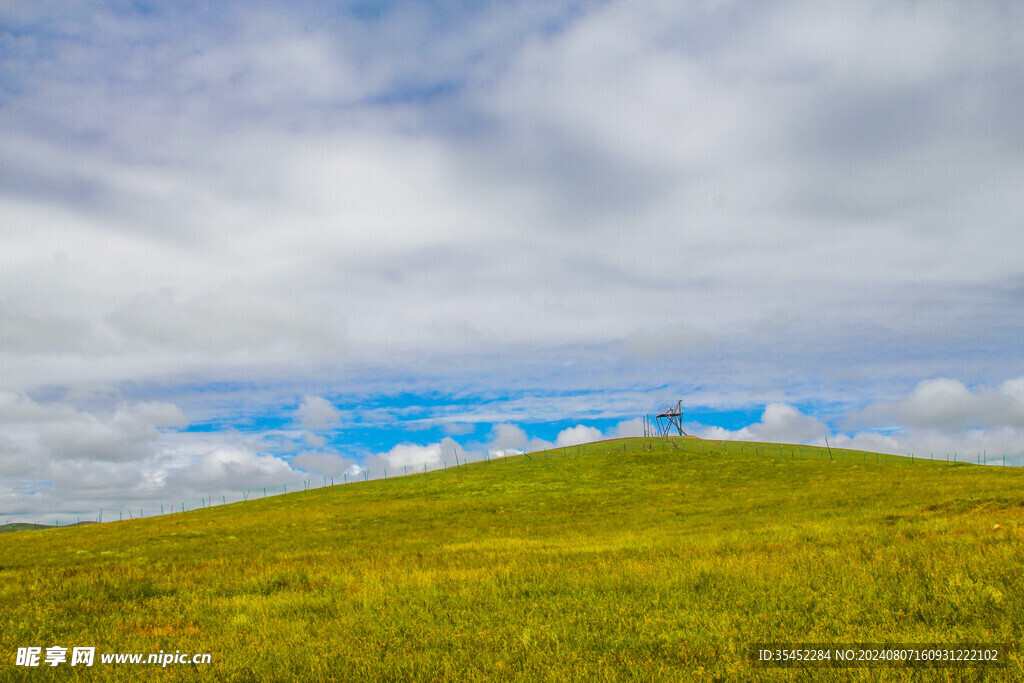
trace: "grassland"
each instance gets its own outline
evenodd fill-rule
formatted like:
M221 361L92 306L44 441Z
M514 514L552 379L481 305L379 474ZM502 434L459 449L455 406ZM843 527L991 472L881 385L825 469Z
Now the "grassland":
M909 459L795 446L634 439L517 457L407 477L319 489L158 518L0 535L0 679L21 680L445 680L590 681L621 680L1024 680L1021 657L1014 653L1007 669L912 671L897 668L831 670L755 669L746 657L751 642L1020 642L1024 620L1024 470ZM201 666L96 665L85 672L68 668L15 669L15 649L29 645L95 646L98 652L210 652L213 663Z

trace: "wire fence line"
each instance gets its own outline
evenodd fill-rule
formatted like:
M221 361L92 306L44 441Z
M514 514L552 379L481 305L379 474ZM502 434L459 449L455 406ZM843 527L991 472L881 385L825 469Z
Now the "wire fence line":
M851 461L885 463L891 459L912 463L925 460L962 464L1007 466L1005 454L989 463L986 450L977 454L976 458L966 457L958 451L937 455L932 451L926 459L913 452L899 455L841 448L727 440L711 441L694 437L646 436L618 438L552 448L539 451L496 454L486 453L481 457L471 459L453 449L451 462L445 455L439 463L426 463L394 467L382 466L373 474L370 468L334 476L322 475L293 482L276 485L260 486L201 497L199 504L186 505L184 499L175 503L134 506L111 510L100 509L96 517L83 519L79 514L71 521L52 518L54 523L38 522L6 522L0 526L0 531L69 527L116 521L124 521L176 514L303 491L450 470L461 470L472 464L490 465L494 463L549 459L553 457L568 457L597 452L602 454L627 453L631 450L653 451L657 445L661 451L696 452L698 442L701 454L728 455L731 451L738 455L774 456L837 462Z

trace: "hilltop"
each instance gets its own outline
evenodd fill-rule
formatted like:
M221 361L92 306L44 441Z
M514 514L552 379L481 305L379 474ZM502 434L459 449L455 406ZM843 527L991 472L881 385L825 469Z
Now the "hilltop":
M25 674L11 665L18 646L95 646L98 652L210 652L209 665L95 665L91 673L103 681L165 676L168 680L691 680L792 677L793 669L752 670L747 649L757 642L1019 643L1024 624L1023 534L1024 470L904 458L835 449L682 439L630 439L512 457L406 477L329 487L166 516L0 536L0 651L7 653L0 678ZM816 671L821 679L913 678L896 668ZM1018 654L1006 669L983 672L1002 678L1023 676ZM32 673L42 680L70 672L44 667ZM946 670L950 675L976 677L977 671Z

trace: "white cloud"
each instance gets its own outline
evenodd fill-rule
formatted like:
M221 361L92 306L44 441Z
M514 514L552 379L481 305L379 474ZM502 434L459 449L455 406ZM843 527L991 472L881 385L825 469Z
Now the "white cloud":
M1003 394L1013 399L1020 407L1024 408L1024 377L1008 380L1002 383L999 387L999 391Z
M516 448L507 448L503 449L489 449L487 453L488 458L499 458L517 455L520 455L526 452L525 450Z
M322 397L311 395L306 395L299 407L294 411L300 425L307 429L320 431L329 429L336 426L341 414L334 404Z
M294 470L283 460L274 456L258 454L244 448L226 446L217 448L201 456L196 463L177 472L175 477L179 482L199 488L227 489L236 491L263 486L279 486L284 481L288 481L294 478Z
M304 470L329 477L340 476L346 473L358 473L358 466L351 460L332 452L315 452L305 451L291 459L291 464ZM352 472L352 467L356 467L356 472Z
M772 403L765 407L760 422L732 431L718 427L701 428L698 433L704 438L713 439L745 440L754 441L790 443L813 443L831 434L829 429L821 420L805 414L794 407L786 404Z
M492 427L488 446L489 450L500 451L521 449L526 446L529 439L525 431L517 425L511 424L497 424Z
M51 420L66 419L76 415L76 411L66 406L43 406L34 401L26 395L8 391L0 391L0 422L10 423L15 422L23 422L36 423Z
M769 404L765 409L760 423L747 428L755 439L766 441L780 441L784 440L799 443L808 441L827 433L828 429L822 421L802 413L794 407L783 404Z
M188 426L182 411L176 405L160 402L143 402L121 405L111 414L95 414L76 410L66 405L42 405L22 395L6 392L0 395L0 405L5 407L0 433L10 443L25 453L32 453L42 463L52 458L76 460L128 461L144 459L163 430Z
M480 445L480 450L487 453L487 457L494 458L546 450L553 447L552 443L543 439L529 436L525 430L519 425L507 423L499 423L493 425L490 433L488 442ZM474 454L470 454L470 460L475 459Z
M639 437L644 435L644 427L642 418L632 418L618 423L615 427L613 431L614 436L619 438L630 437Z
M17 478L29 478L40 474L39 462L34 458L35 454L23 444L5 435L0 434L0 482L4 477Z
M596 428L583 425L578 425L574 427L567 428L559 432L554 445L557 447L563 447L596 441L602 439L602 434L600 430Z
M980 426L1024 426L1024 377L1005 381L996 389L982 387L972 390L957 380L946 377L921 381L906 398L895 403L881 403L870 406L851 419L855 423L887 420L906 427L953 431Z
M475 426L471 423L449 422L442 422L442 428L447 436L458 436L471 433L475 430Z
M315 448L319 448L325 446L327 442L326 437L320 436L310 432L305 432L303 435L303 441L308 445Z
M961 420L965 418L979 418L979 397L974 395L960 382L947 379L922 381L900 407L901 416L913 426L932 426Z
M421 466L426 465L430 467L438 465L442 462L442 447L440 443L425 445L420 445L408 443L402 443L395 446L382 456L388 465L394 468Z
M847 423L856 429L851 435L836 435L837 444L850 444L859 448L880 448L893 453L914 453L919 457L938 457L957 454L973 462L986 453L997 459L1006 454L1017 465L1024 452L1024 404L1021 389L1024 384L1021 377L1004 381L996 388L981 386L971 389L957 379L938 378L921 381L904 399L874 404L850 416ZM889 428L884 436L866 430L872 428Z
M153 511L155 505L184 502L188 507L198 506L201 498L217 493L236 500L244 489L267 486L273 488L297 481L301 475L279 456L260 451L273 446L275 437L249 436L234 432L185 432L188 421L177 405L161 401L119 402L114 409L81 409L64 402L44 402L9 392L0 392L0 516L21 519L43 516L66 521L77 515L95 515L99 509L114 510L139 506ZM112 397L104 391L78 392L79 398L108 400Z

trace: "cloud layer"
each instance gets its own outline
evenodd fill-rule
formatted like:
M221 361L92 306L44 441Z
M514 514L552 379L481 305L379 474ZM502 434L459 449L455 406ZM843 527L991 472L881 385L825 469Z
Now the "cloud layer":
M864 324L876 358L900 342L944 338L917 348L922 361L939 366L984 345L1019 359L1020 349L998 331L985 342L949 334L950 327L1020 326L1020 178L1018 85L1022 52L1016 8L952 3L895 8L888 3L780 4L741 12L733 6L667 8L659 3L611 3L576 7L551 2L485 10L394 9L373 17L296 7L272 11L228 3L195 17L168 9L146 15L99 5L53 22L47 11L6 13L5 51L9 56L0 157L5 248L2 353L12 361L8 389L21 390L58 378L45 370L59 360L62 378L125 380L144 372L250 373L252 365L341 362L358 358L460 353L516 343L539 349L567 344L622 343L622 352L643 359L699 354L740 333L771 347L816 333L806 371L827 365L827 348L855 352L863 342L846 333Z

